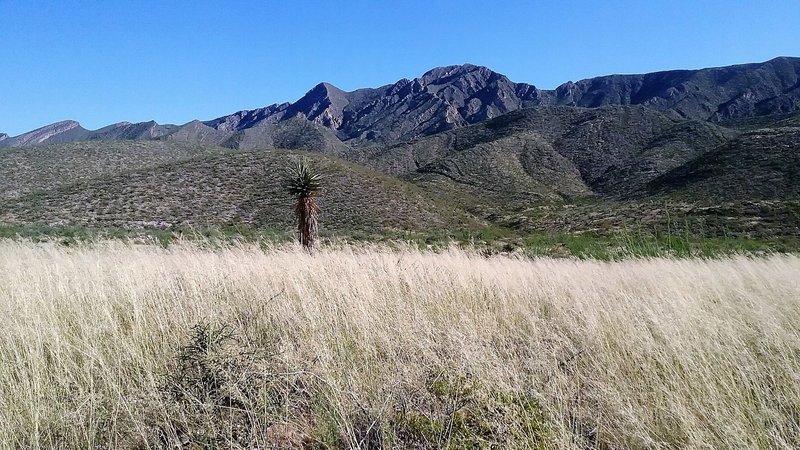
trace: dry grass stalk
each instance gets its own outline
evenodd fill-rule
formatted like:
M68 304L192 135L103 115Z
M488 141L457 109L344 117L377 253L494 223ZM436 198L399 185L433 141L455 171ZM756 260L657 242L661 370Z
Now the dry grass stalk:
M380 248L320 248L313 257L298 247L278 247L264 251L254 246L237 246L215 251L180 245L168 249L107 243L73 249L17 242L1 242L0 259L0 446L8 448L46 448L133 447L201 436L200 422L163 395L164 374L169 374L192 326L203 321L230 324L246 352L235 352L237 365L222 366L229 378L257 371L270 389L271 403L261 403L258 387L233 383L241 405L277 405L269 414L246 409L247 429L221 428L214 433L266 442L280 430L291 430L293 440L363 448L381 439L407 439L429 445L459 445L458 428L484 413L485 437L513 436L521 449L535 442L557 448L798 448L800 442L800 260L795 256L709 260L632 260L616 263L481 256L456 249L439 254ZM530 428L518 428L510 416L530 413Z

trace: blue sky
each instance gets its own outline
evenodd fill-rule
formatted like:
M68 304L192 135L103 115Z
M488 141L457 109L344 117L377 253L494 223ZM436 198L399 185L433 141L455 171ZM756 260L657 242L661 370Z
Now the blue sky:
M563 82L612 73L638 73L678 68L697 68L768 60L777 56L800 56L800 1L677 0L673 1L419 1L175 1L75 1L0 0L0 132L15 135L58 120L75 119L91 130L114 122L155 120L161 123L182 123L296 99L322 80L346 90L377 86L420 75L432 67L469 62L489 67L516 80L551 89Z

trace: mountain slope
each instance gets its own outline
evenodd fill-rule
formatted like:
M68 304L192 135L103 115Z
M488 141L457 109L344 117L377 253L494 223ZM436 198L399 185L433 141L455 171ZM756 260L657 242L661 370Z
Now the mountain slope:
M461 212L436 200L409 183L335 158L309 153L295 153L279 150L251 152L233 152L208 146L206 153L194 158L165 161L151 158L146 166L109 173L98 173L84 179L75 178L61 183L53 181L45 188L33 189L0 199L0 223L35 223L51 225L86 225L96 227L120 227L233 226L291 228L294 222L292 215L292 200L282 187L285 168L296 158L307 157L325 174L325 185L320 201L323 211L321 219L323 229L349 231L422 230L474 223ZM183 143L158 143L162 150L182 147ZM31 164L25 168L30 178L38 173ZM69 152L61 152L57 157L70 159ZM34 150L56 150L46 146ZM28 158L41 158L41 153Z
M156 165L184 160L200 156L213 155L231 151L224 148L184 142L146 141L88 141L27 148L0 149L0 199L9 199L18 198L35 191L48 191L67 184L109 176L125 171L137 170Z
M713 201L752 200L779 200L800 198L800 127L781 127L761 129L743 134L736 139L710 152L706 153L650 182L646 187L646 195L669 193L672 198Z
M732 139L736 132L705 122L672 118L662 113L640 106L610 106L594 109L567 107L541 107L518 110L485 122L396 145L353 150L352 159L380 170L410 179L429 190L447 192L450 198L468 197L463 199L466 208L479 213L524 208L532 204L569 201L580 198L614 198L635 191L657 177Z
M274 148L312 151L337 156L343 156L350 151L349 147L340 141L332 131L325 127L299 118L296 118L277 123L263 123L235 132L221 144L227 147L245 150Z
M205 226L291 227L290 202L280 187L280 173L296 156L309 157L326 169L330 178L323 201L326 212L324 223L328 231L461 229L489 223L521 232L609 232L646 229L667 232L679 223L712 235L796 236L798 228L800 128L794 126L796 115L782 116L771 122L772 127L740 132L703 121L678 119L642 106L608 106L593 109L551 106L518 110L481 123L400 144L352 148L342 144L328 128L300 118L234 132L245 143L248 133L262 132L277 145L333 145L328 150L317 146L312 153L277 151L241 151L214 145L167 139L143 141L94 141L0 150L0 223L140 227ZM308 138L307 142L292 141L300 135ZM335 156L343 156L355 162L345 162Z

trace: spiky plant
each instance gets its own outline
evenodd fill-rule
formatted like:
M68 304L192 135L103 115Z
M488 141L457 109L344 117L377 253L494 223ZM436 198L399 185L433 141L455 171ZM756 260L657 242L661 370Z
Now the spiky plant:
M296 198L294 212L298 222L298 238L300 242L306 249L311 250L316 239L320 209L317 203L317 196L322 187L322 176L311 167L307 161L303 160L290 169L288 178L285 185L288 192Z

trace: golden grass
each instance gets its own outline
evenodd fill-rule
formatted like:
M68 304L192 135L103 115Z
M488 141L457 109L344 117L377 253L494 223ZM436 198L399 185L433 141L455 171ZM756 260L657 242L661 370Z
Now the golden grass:
M250 411L250 441L268 445L281 439L318 446L375 447L377 442L401 447L414 432L420 447L458 446L456 422L467 428L478 418L465 419L459 408L472 408L489 421L473 441L489 446L493 437L516 448L798 448L800 439L800 259L795 256L709 260L637 260L606 262L480 256L457 249L438 254L376 247L323 249L310 256L295 246L260 249L249 245L210 250L182 244L169 249L105 242L73 249L20 242L1 242L0 255L0 442L6 448L174 448L175 441L192 445L204 431L186 411L209 410L179 403L165 394L193 325L202 322L229 324L244 348L267 352L269 358L252 363L285 391L273 412ZM502 422L510 416L490 412L520 396L532 400L514 414L530 414L524 427ZM473 399L449 406L447 388L430 389L441 378L458 385L452 397ZM241 383L260 378L245 370ZM234 448L233 438L217 445Z

